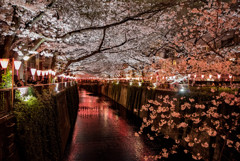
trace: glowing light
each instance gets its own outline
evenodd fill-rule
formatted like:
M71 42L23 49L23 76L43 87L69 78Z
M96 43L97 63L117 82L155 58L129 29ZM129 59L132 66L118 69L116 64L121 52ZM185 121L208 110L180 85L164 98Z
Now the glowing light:
M230 80L232 77L232 75L229 75Z
M133 82L129 82L129 85L132 86Z
M0 59L0 61L2 68L6 69L8 65L9 59Z
M204 75L201 75L202 80L204 77Z
M164 76L161 78L164 79Z
M47 71L45 71L45 73L47 76L49 72Z
M209 76L210 80L212 77L211 73Z
M42 76L46 75L45 74L45 71L42 71Z
M41 70L37 70L37 75L40 76L41 74Z
M52 75L55 76L56 74L56 72L54 71L52 71Z
M195 74L194 77L195 78L198 76Z
M27 56L24 56L23 59L25 61L26 61L31 57Z
M156 88L157 87L157 83L153 83L153 87Z
M48 72L51 76L52 74L52 70L50 70L52 69L48 70Z
M218 79L222 78L221 77L220 73L219 75L218 73Z
M58 91L59 88L59 84L57 83L55 87L55 90L58 94L59 90Z
M28 91L28 87L21 87L23 88L18 88L18 89L20 93L21 97L25 97L23 96L27 95Z
M191 74L188 74L189 79L191 76Z
M183 92L185 92L185 90L186 89L182 88L178 91Z
M30 100L33 96L29 95L23 98L25 99L22 100L26 101Z
M137 85L142 86L142 83L140 82L137 83L139 84Z
M176 79L176 76L173 76L173 79Z
M31 74L34 76L36 72L36 69L35 68L31 68Z
M21 61L14 61L14 65L16 70L19 70L21 65Z

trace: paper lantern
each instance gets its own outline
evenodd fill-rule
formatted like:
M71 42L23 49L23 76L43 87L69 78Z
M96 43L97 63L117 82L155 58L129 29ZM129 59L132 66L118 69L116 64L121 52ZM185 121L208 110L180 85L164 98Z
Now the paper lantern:
M37 70L37 75L40 76L41 74L41 70Z
M52 70L50 70L52 69L48 70L48 72L51 76L52 74Z
M9 59L0 59L0 61L2 68L6 69L8 65Z
M34 76L36 72L36 69L35 68L31 68L31 74Z
M21 65L21 61L14 61L14 65L16 70L19 70Z

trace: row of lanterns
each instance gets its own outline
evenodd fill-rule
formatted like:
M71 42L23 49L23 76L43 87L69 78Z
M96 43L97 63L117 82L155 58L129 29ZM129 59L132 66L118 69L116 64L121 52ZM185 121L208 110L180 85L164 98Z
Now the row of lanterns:
M57 75L56 74L56 72L52 70L36 70L35 68L31 68L31 74L34 76L37 71L37 76L42 76L40 75L44 76L49 74L53 76Z
M211 74L210 73L208 78L211 79L213 78L213 75ZM217 78L220 79L221 78L221 74L217 74ZM233 76L230 74L227 76L231 79ZM204 79L205 75L201 75L201 78ZM191 78L191 74L188 74L188 78ZM197 76L197 74L194 74L193 77L196 78Z
M9 61L9 59L0 59L0 63L3 69L6 69L8 65ZM17 71L17 76L18 74L18 70L19 70L21 65L21 61L15 61L14 59L14 66Z
M55 76L56 74L56 72L52 70L36 70L35 68L31 68L31 74L34 76L37 71L37 75L39 76L43 75L42 76L50 74L51 75ZM9 59L0 59L0 63L2 68L5 69L7 68L9 61ZM17 71L17 75L18 75L18 71L20 68L22 62L20 61L14 61L14 66Z
M58 76L66 79L77 79L77 78L72 76L61 74L63 75L60 75Z

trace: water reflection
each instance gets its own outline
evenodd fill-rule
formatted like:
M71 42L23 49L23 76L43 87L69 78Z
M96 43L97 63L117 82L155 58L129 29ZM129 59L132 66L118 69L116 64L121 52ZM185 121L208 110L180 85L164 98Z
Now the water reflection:
M128 120L125 118L132 118L126 110L125 108L119 107L115 105L109 100L105 97L96 96L82 89L79 94L80 96L80 101L78 115L71 143L67 148L65 157L63 161L139 161L144 160L144 157L147 156L157 154L155 151L160 149L160 144L145 144L150 141L148 141L143 137L137 137L134 135L138 128L137 124L136 119Z

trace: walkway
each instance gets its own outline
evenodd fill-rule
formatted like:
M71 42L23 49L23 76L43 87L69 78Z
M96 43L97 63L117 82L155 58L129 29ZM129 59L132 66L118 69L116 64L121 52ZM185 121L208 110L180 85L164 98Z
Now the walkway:
M150 146L146 145L146 142L151 142L146 140L142 137L135 137L134 135L138 128L132 122L127 120L126 117L128 115L125 110L121 110L112 105L110 101L105 97L100 97L92 95L92 94L82 90L80 93L80 99L79 110L77 119L71 142L67 148L65 156L64 161L140 161L144 160L144 156L154 154L154 149L159 149L159 144Z

